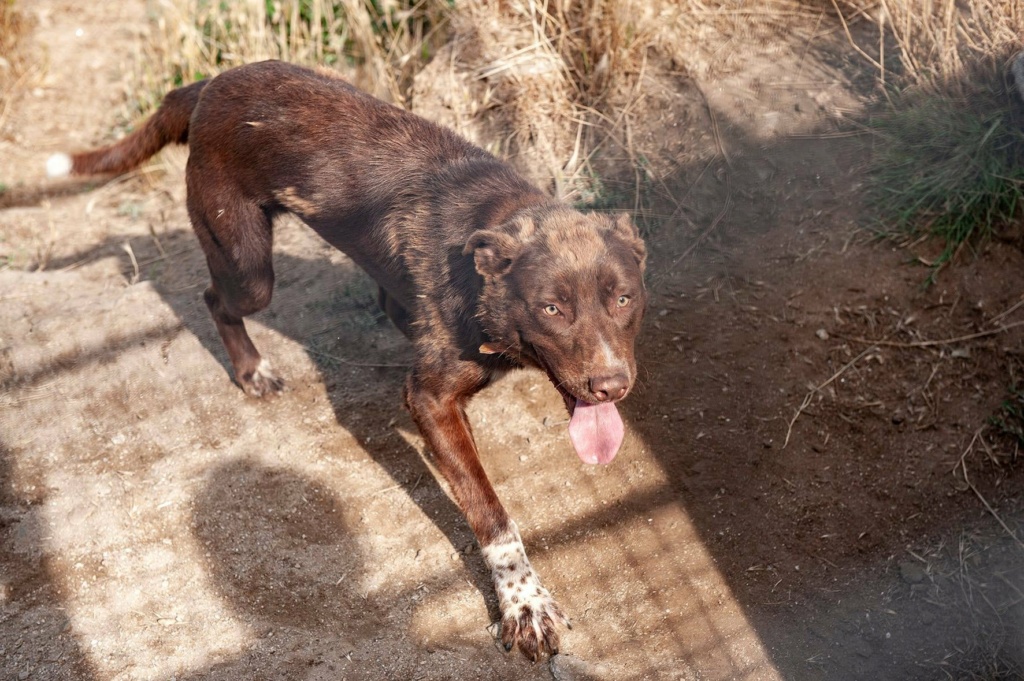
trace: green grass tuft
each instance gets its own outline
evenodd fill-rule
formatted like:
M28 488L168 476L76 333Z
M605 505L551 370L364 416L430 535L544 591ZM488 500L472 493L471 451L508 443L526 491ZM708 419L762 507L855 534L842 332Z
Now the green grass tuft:
M1009 395L1002 403L996 414L990 417L989 421L999 432L1014 439L1019 445L1024 445L1024 387L1014 384L1009 391Z
M940 267L952 259L961 246L984 237L1024 217L1024 107L1013 91L1006 88L1001 75L991 74L988 86L976 83L970 93L957 97L946 95L905 95L894 100L887 110L871 119L870 125L877 137L870 171L870 200L885 230L906 234L933 234L944 240L943 253L933 262L932 280Z

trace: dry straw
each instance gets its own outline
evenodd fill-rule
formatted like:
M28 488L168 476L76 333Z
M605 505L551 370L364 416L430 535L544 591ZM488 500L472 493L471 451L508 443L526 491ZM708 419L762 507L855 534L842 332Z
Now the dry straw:
M878 56L869 58L879 70L879 82L916 86L923 89L954 94L963 94L964 72L976 64L1024 47L1024 4L1017 0L972 0L968 2L953 0L881 0L869 2L847 0L836 7L845 15L867 18L878 28L878 45L857 45L858 49ZM894 44L898 54L898 66L885 56L886 43Z
M152 72L144 76L143 89L160 94L166 87L168 73L176 84L210 76L234 66L270 58L305 64L339 68L372 93L400 103L413 75L445 39L445 27L450 7L447 0L245 0L238 2L217 2L213 0L159 0L155 6L153 35L151 42Z

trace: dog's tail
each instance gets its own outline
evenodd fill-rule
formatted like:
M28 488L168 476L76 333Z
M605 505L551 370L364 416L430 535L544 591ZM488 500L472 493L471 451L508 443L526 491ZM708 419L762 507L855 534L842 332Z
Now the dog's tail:
M62 177L71 175L118 174L135 169L165 146L172 143L186 144L188 140L188 129L192 112L196 106L201 92L209 81L203 80L175 90L167 94L158 110L135 131L116 143L97 149L69 155L62 153L55 154L47 160L47 172L50 177Z

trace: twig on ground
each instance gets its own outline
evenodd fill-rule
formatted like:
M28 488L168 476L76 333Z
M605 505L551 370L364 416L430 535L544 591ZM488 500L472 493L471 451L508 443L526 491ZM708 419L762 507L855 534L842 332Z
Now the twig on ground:
M129 281L129 285L134 285L140 280L140 268L132 247L129 241L125 241L122 245L122 249L127 253L131 261L134 271L133 275Z
M3 129L7 121L11 104L14 98L14 95L29 78L30 76L42 74L40 67L30 67L25 70L7 90L2 100L3 105L0 109L0 130Z
M1004 318L1012 313L1024 304L1024 295L1017 302L1006 310L992 318L989 323L994 325Z
M726 197L723 207L706 230L701 233L681 254L674 259L661 276L665 277L670 272L683 260L691 254L716 230L731 208L733 203L733 194L730 174L727 169L724 174L726 186ZM724 145L716 116L703 90L698 87L697 89L703 100L710 119L719 156L723 159L727 167L731 170L732 164Z
M727 195L725 203L722 209L706 230L699 235L684 251L684 252L675 258L665 272L671 271L683 260L687 257L701 245L712 232L714 232L725 217L733 205L731 189Z
M1024 543L993 508L969 478L966 462L966 458L973 449L974 446L984 432L986 426L981 426L976 430L952 472L955 474L957 468L962 468L963 471L964 481L982 503L987 511L993 516L1002 527L1009 537L1013 539L1017 545L1024 549Z
M890 341L883 339L868 339L857 337L849 337L837 335L837 337L856 343L899 348L912 348L931 347L952 344L998 334L1020 326L1024 326L1024 321L1019 321L989 330L948 339L907 342Z
M865 52L855 41L849 29L849 27L843 14L835 0L831 0L833 6L840 20L849 43L857 52L876 68L879 70L881 83L885 83L885 66Z
M139 266L147 266L188 252L194 250L194 246L190 246L168 253L161 253L161 255L150 258L140 261Z
M838 378L864 356L877 349L874 345L867 348L852 359L828 379L810 391L806 396L789 423L786 436L782 447L783 449L787 446L790 439L793 427L798 418L810 404L815 394L830 384Z
M86 206L85 211L86 215L91 215L99 199L104 197L119 186L129 181L136 176L136 171L131 171L112 178L101 186L92 191L92 196Z

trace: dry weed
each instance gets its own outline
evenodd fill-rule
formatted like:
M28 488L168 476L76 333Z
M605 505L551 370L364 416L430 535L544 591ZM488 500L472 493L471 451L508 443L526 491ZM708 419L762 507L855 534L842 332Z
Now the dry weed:
M874 46L857 46L872 62L879 71L879 82L907 85L945 94L964 95L965 73L973 65L1024 47L1024 6L1017 0L972 0L968 2L953 0L845 0L839 13L867 18L878 28L879 43ZM885 45L891 39L898 51L898 68L885 53Z
M412 77L446 39L445 28L450 7L448 0L244 0L240 2L217 2L210 0L159 0L154 15L154 27L148 60L150 71L140 75L140 109L153 108L152 96L160 96L168 87L211 76L232 67L265 59L280 59L296 63L337 68L373 94L403 105Z
M27 22L23 14L19 12L14 0L0 0L0 128L3 128L14 87L24 70L19 48L20 39L27 27Z
M553 0L546 2L484 0L459 6L453 18L454 41L453 68L482 85L490 112L504 118L509 133L501 152L510 155L533 155L531 165L543 167L548 175L570 184L585 174L588 151L598 143L601 132L610 133L631 110L613 99L614 94L629 91L642 72L646 51L653 39L650 6L626 0Z

